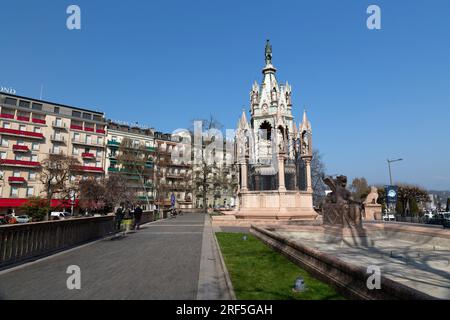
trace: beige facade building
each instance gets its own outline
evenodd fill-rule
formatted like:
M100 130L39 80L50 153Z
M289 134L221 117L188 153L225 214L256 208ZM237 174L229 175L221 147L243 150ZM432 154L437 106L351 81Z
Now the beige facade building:
M181 137L169 134L164 134L160 132L155 132L155 174L154 179L155 189L155 204L161 207L170 207L174 201L175 207L180 209L193 208L192 180L192 164L178 159L172 159L172 154L175 148L180 141Z
M41 166L41 162L51 154L60 154L71 155L79 159L81 166L77 169L78 175L71 177L72 180L85 178L90 176L100 177L104 174L105 160L106 126L104 114L100 112L3 93L0 98L0 213L15 211L30 197L43 196L43 188L38 178L38 172ZM59 201L55 199L51 204L57 206Z
M154 164L153 161L155 154L155 148L154 129L150 128L143 128L137 125L131 125L110 121L107 122L107 151L105 163L106 163L105 171L107 175L120 174L126 178L128 187L136 190L140 203L144 210L154 210L155 187L153 181L154 172L153 168ZM140 170L137 170L136 166L124 164L119 155L124 152L129 152L131 155L134 152L139 152L149 157L149 161L143 165L138 165ZM128 140L127 148L122 144L125 140Z

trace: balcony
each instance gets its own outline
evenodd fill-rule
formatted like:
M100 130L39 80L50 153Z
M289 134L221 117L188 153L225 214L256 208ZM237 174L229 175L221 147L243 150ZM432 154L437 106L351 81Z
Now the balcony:
M25 184L26 182L25 178L21 177L9 177L8 180L9 183L12 184Z
M79 125L71 125L70 128L72 130L76 130L83 131L83 127Z
M0 114L0 118L7 119L14 119L14 114Z
M30 139L36 139L40 140L44 139L44 135L41 133L32 132L26 131L16 130L12 129L0 128L0 134L12 136L29 138Z
M66 138L64 136L52 135L51 137L51 141L53 142L62 143L66 143Z
M54 149L50 149L49 152L49 154L56 155L64 155L64 152L61 150L58 151Z
M42 119L32 118L32 122L37 124L41 124L45 125L46 124L46 120L44 119Z
M97 128L96 133L102 134L106 134L106 131L103 129L98 129Z
M184 175L178 174L172 174L168 173L166 177L166 178L171 179L184 179L185 177Z
M120 142L112 140L109 140L107 144L108 147L117 147L117 149L120 145Z
M85 126L84 131L90 132L94 132L95 129L92 127L86 127Z
M62 129L66 130L67 128L67 124L62 122L53 121L52 123L52 127L60 129Z
M29 122L30 120L29 115L28 117L24 116L17 116L16 120L17 119L19 121Z
M31 150L26 146L18 145L13 145L13 151L16 152L20 152L27 153Z
M99 167L85 166L78 166L73 168L76 171L90 172L97 173L104 173L104 172L103 168Z
M85 159L94 159L96 158L95 154L91 153L82 153L82 158Z
M27 161L17 160L13 160L4 159L0 160L0 165L2 165L8 167L16 167L35 168L40 168L41 166L42 165L38 162Z
M105 146L101 143L96 142L91 140L91 141L86 140L82 140L74 138L72 138L72 143L75 144L79 145L88 146L104 147Z

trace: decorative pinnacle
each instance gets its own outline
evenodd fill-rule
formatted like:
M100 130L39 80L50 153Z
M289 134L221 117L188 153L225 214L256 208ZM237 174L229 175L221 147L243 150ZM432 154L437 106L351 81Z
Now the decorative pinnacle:
M266 42L265 53L265 57L266 65L271 65L272 63L272 44L271 46L269 38Z

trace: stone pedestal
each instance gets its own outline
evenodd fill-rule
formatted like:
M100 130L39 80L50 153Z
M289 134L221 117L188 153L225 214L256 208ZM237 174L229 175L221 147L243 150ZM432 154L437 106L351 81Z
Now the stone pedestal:
M240 204L239 209L235 214L237 219L249 219L296 220L314 220L319 216L313 209L312 193L303 191L285 191L275 190L273 191L241 191L239 194L239 200Z
M364 207L365 216L365 220L370 221L377 220L381 220L382 218L382 206L379 204L365 204Z

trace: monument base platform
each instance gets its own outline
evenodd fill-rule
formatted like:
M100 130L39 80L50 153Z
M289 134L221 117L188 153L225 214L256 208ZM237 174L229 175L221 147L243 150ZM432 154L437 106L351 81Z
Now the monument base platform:
M261 220L316 220L318 216L317 212L314 211L313 207L312 192L292 191L277 191L247 191L239 193L239 210L234 212L233 215L238 219Z

